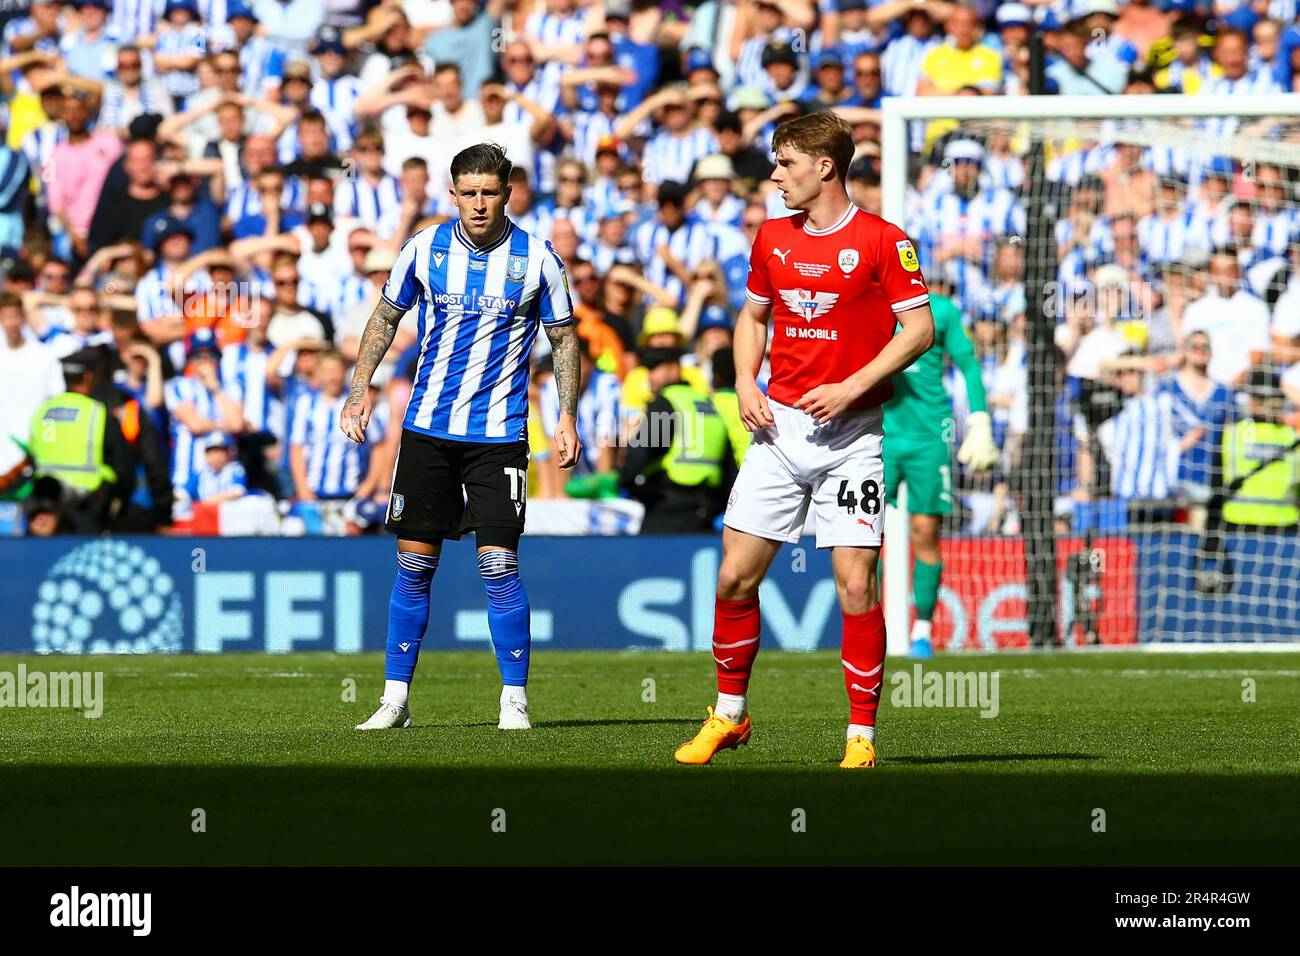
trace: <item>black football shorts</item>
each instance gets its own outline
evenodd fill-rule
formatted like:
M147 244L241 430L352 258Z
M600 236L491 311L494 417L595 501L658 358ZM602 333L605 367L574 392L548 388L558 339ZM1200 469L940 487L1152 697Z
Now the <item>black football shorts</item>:
M529 450L527 440L498 443L478 443L442 439L403 429L386 520L387 531L410 540L434 542L447 538L454 539L483 527L523 530L525 519Z

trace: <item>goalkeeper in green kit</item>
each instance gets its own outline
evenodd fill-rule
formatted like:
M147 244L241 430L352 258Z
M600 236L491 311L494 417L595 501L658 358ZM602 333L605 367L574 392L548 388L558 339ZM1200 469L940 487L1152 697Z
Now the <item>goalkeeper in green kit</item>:
M994 442L981 373L971 341L963 327L961 312L950 297L931 293L931 308L936 332L933 346L893 380L893 398L885 404L883 453L887 503L895 506L899 484L906 483L912 555L912 587L916 616L910 636L910 657L932 657L931 624L943 568L939 538L941 516L952 511L951 442L954 428L951 399L944 385L945 352L964 378L971 411L966 420L966 435L956 458L965 467L980 472L994 467L1001 457Z

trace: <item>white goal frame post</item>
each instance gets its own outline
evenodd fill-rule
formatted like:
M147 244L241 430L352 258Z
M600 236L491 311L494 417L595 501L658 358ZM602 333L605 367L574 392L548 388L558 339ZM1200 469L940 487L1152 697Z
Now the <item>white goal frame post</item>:
M916 225L907 221L909 122L917 120L1068 120L1183 119L1228 117L1249 118L1300 116L1300 92L1243 97L1195 96L1181 94L1090 96L1035 95L967 97L889 97L882 101L881 140L881 169L882 217L912 235ZM884 528L888 545L884 562L884 595L887 629L887 654L905 655L909 648L911 609L911 578L910 517L906 505L906 486L899 490L897 507L887 507ZM1300 163L1300 150L1288 143L1291 162ZM1230 140L1224 144L1223 155L1232 155ZM1206 649L1195 645L1187 645L1188 650ZM1163 645L1165 651L1176 645Z

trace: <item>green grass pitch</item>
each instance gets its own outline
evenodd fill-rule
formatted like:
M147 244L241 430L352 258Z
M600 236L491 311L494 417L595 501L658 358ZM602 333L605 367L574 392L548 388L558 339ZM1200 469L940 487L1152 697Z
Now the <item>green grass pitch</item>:
M1000 713L986 720L973 709L896 708L888 675L912 664L890 659L880 721L881 765L873 771L839 771L846 707L838 655L762 653L751 688L754 740L707 767L677 767L671 753L697 726L714 695L712 661L704 654L536 652L529 691L534 731L510 734L495 730L498 676L487 652L425 652L413 692L414 727L408 731L362 734L351 729L373 709L382 686L382 655L52 658L0 657L0 669L101 670L105 675L105 713L96 720L68 710L0 709L0 804L6 864L651 864L732 863L1141 865L1295 863L1300 852L1300 653L1147 654L1134 652L940 656L926 669L998 671ZM194 833L194 810L203 810L207 831Z

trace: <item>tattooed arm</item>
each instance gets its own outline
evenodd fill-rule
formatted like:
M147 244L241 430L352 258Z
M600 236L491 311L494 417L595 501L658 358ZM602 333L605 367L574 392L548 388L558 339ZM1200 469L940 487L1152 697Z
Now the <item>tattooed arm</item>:
M346 435L357 443L364 443L366 430L371 412L368 392L373 374L386 355L396 333L398 325L405 313L388 302L381 296L368 321L361 337L349 396L341 412L340 426Z
M560 414L554 437L557 463L562 469L572 468L578 461L582 449L576 427L576 414L581 385L580 358L580 345L574 325L546 327L546 332L552 347L554 376L559 398Z

